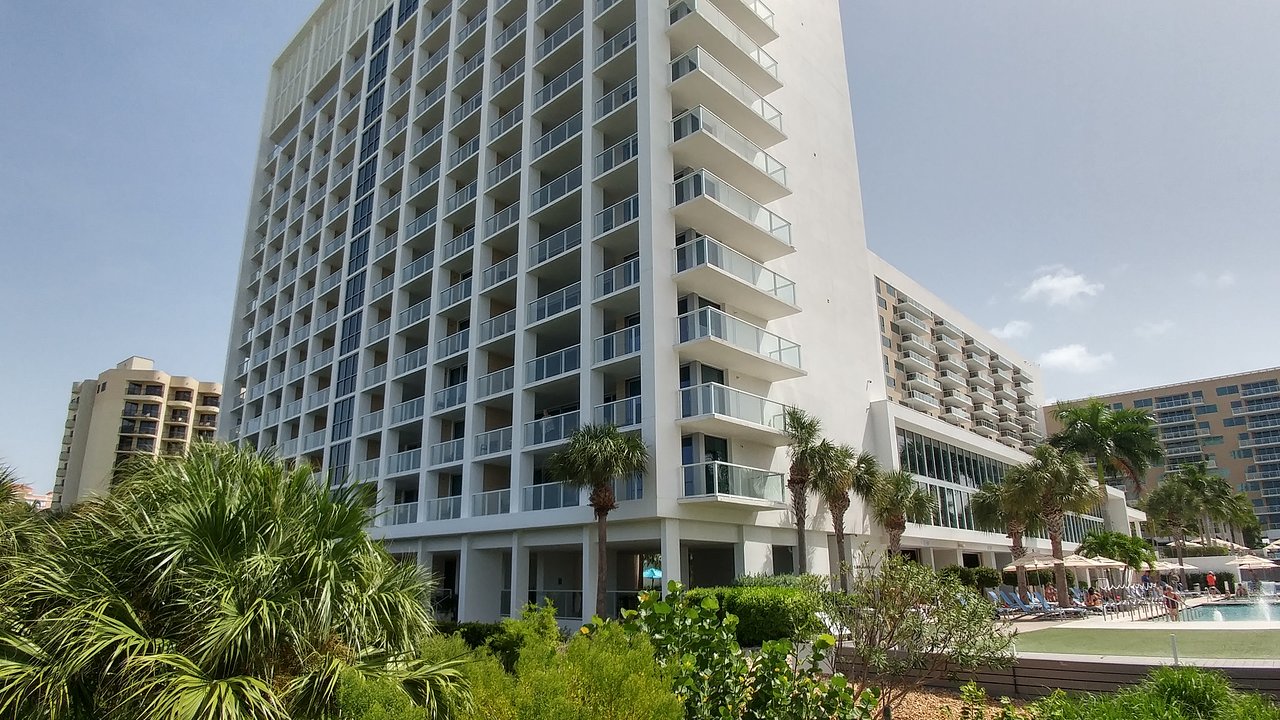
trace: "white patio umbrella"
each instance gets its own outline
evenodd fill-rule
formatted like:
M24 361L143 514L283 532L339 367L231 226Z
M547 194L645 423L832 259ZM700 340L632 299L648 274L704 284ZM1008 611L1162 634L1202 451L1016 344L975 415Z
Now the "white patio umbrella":
M1038 570L1053 569L1057 559L1048 554L1040 553L1030 553L1020 558L1016 559L1009 565L1004 568L1004 572L1011 572L1015 571L1020 567L1026 570L1033 571Z
M1199 569L1198 567L1190 564L1179 565L1173 562L1157 561L1154 569L1159 572L1177 572L1183 570L1195 570Z
M1276 563L1268 559L1249 555L1245 555L1226 562L1226 564L1239 566L1242 569L1266 569L1278 567Z
M1267 545L1264 549L1267 551L1280 551L1280 538L1279 540L1274 541Z

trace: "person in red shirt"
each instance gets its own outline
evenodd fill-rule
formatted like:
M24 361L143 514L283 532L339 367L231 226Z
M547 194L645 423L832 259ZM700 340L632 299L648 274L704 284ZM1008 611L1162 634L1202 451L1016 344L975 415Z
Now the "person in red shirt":
M1213 572L1209 572L1206 577L1206 582L1209 594L1216 594L1217 591L1216 586L1216 577Z

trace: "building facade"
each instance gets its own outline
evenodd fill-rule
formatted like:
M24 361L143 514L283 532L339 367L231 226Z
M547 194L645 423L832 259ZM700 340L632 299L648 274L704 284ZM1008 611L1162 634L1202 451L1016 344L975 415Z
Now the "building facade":
M1204 462L1210 470L1224 477L1238 490L1246 493L1252 502L1264 532L1270 538L1280 538L1280 367L1098 396L1096 398L1116 409L1135 408L1149 412L1156 421L1164 454L1164 462L1150 469L1145 479L1146 487L1153 487L1165 476L1188 464ZM1046 408L1048 431L1058 430L1050 408Z
M161 455L182 455L191 441L213 441L217 429L222 387L220 383L200 381L189 377L172 375L155 369L152 360L134 355L96 377L72 384L51 503L58 507L68 507L85 498L109 492L114 467L121 461L138 454Z
M741 574L794 570L794 531L786 508L784 408L798 405L822 417L829 435L899 463L899 442L974 457L1015 464L1031 424L1017 402L1034 396L1027 366L1001 347L964 386L1012 385L1019 443L1014 445L900 401L898 355L887 370L877 345L876 278L882 264L866 250L839 14L836 2L789 2L771 9L758 0L425 0L325 0L274 65L239 279L225 380L232 400L224 437L310 463L337 483L366 482L378 487L378 532L393 549L432 567L463 619L492 619L531 599L551 597L565 617L580 617L601 592L622 603L640 586L643 566L660 563L665 577L695 584L724 583ZM593 518L580 493L544 473L545 463L577 427L606 422L640 434L652 451L652 472L617 483L619 506L610 516L609 584L596 589ZM932 467L944 504L935 530L913 529L909 541L959 562L965 542L994 562L1004 538L966 527L965 493L980 476ZM814 503L808 568L829 569L830 518ZM851 523L864 540L876 534L864 518Z

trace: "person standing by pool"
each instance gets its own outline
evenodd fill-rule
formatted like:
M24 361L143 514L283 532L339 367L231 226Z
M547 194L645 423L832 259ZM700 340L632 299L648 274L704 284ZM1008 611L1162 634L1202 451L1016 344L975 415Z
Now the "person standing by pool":
M1151 574L1149 569L1144 571L1141 579L1141 583L1144 590L1147 590L1152 583Z
M1217 593L1216 584L1216 575L1211 571L1207 573L1205 580L1206 580L1207 590L1211 595Z
M1180 601L1180 597L1170 585L1166 584L1164 587L1164 601L1170 620L1175 622L1179 620Z

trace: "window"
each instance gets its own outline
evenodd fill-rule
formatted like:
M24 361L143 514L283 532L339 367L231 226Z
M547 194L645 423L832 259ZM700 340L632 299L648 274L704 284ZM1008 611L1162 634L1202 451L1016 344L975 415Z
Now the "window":
M193 393L189 390L183 390L179 389L174 391L173 396L173 401L184 402L191 402L193 398Z
M126 417L134 417L140 414L140 405L136 402L125 402L123 414Z
M1210 436L1203 439L1202 444L1205 445L1221 445L1224 441L1224 437L1219 435L1220 436Z
M343 320L342 333L340 344L339 354L344 355L353 351L359 348L362 320L362 313L358 312Z
M392 24L392 8L390 6L375 22L373 30L373 46L378 47L387 41L390 35Z
M1239 393L1239 386L1235 385L1231 385L1227 386L1220 386L1216 388L1216 395L1221 397L1222 396L1237 394Z
M1196 407L1195 411L1196 415L1209 414L1213 414L1218 412L1218 408L1216 404L1209 404Z
M398 17L397 24L402 24L417 11L419 4L419 0L400 0L400 7Z
M1133 405L1135 409L1144 408L1149 408L1153 407L1153 400L1149 398L1144 399L1140 399L1134 401Z
M878 296L877 301L878 306L882 309L887 309L887 302L884 297Z
M340 360L337 369L337 377L335 383L335 397L342 397L350 394L354 392L356 388L356 381L358 358L355 354Z
M364 271L360 271L347 279L343 314L353 312L362 307L364 302L365 282L366 275Z
M212 414L200 414L198 424L202 427L212 427L216 426L216 416Z
M1245 459L1253 457L1253 450L1249 448L1243 448L1231 452L1231 457L1235 459Z
M127 386L126 394L133 395L139 395L143 394L142 384L134 382L130 382Z
M371 157L376 155L379 148L381 137L381 120L379 119L371 123L362 134L361 140L360 157L361 164Z
M1230 417L1223 419L1223 425L1227 427L1244 426L1247 422L1247 418L1243 417Z
M1113 410L1122 410L1124 406L1123 402L1117 402L1112 404L1112 406L1111 406Z
M377 158L373 158L363 164L359 169L357 176L357 182L355 194L356 197L362 197L373 189L376 179Z
M350 456L350 442L343 442L335 445L331 446L330 451L329 458L331 470L331 486L339 486L344 482L349 464Z
M881 335L881 339L883 347L888 348L892 348L892 342L887 336Z
M369 228L371 224L373 205L373 195L369 195L356 203L353 215L352 230L353 235L363 232Z
M200 404L201 406L212 407L219 407L220 399L218 395L201 395Z
M352 425L354 398L348 397L338 401L334 404L331 440L342 440L350 437L352 430Z
M351 274L363 268L367 262L369 239L368 232L364 234L352 241L349 251L349 258L347 268L347 273Z

